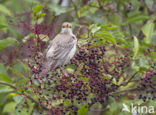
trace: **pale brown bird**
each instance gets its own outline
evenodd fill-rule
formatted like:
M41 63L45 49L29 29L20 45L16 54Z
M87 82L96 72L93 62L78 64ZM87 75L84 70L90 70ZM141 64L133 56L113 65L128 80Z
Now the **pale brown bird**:
M46 74L51 70L53 70L57 68L58 67L68 64L68 63L73 57L76 51L77 40L76 36L72 33L72 25L68 22L64 22L62 25L62 29L60 33L57 35L56 36L50 43L47 49L45 54L46 58L46 62L43 64L43 68L40 75L42 76Z

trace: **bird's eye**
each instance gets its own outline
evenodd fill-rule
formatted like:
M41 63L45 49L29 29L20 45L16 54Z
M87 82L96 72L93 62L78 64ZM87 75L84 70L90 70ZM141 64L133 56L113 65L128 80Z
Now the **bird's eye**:
M71 28L71 26L68 27Z
M65 26L62 26L62 28L65 28Z

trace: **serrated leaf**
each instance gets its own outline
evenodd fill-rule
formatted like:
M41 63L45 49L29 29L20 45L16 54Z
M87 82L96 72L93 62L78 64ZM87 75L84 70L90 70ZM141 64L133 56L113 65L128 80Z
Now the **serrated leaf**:
M139 50L139 42L137 38L135 36L134 38L134 46L133 50L134 54L134 59L137 55Z
M11 13L9 9L5 6L1 4L0 5L0 12L7 15L11 16Z
M0 50L1 50L9 46L10 45L14 44L15 43L15 39L10 37L7 38L2 40L0 40Z
M154 23L152 22L150 23L145 24L142 28L142 32L144 33L146 37L144 39L145 43L150 44L151 43L152 35L154 31Z

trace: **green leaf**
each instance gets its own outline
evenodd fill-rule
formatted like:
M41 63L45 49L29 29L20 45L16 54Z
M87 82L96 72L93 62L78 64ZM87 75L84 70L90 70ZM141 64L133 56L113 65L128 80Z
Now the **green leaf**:
M21 103L23 101L24 97L24 95L17 95L13 97L14 101L17 103Z
M0 4L0 12L7 15L11 16L11 14L10 10L6 7L4 5Z
M3 30L5 33L7 29L7 22L6 17L0 14L0 30Z
M28 73L26 72L28 72L28 68L27 65L21 62L18 63L13 66L14 69L21 73L24 72Z
M2 40L0 40L0 50L1 50L9 46L10 45L14 44L15 43L15 39L10 37L7 38Z
M101 27L94 24L92 24L89 28L91 29L91 33L93 33L93 34L99 30L101 29Z
M139 50L139 43L137 38L135 36L134 38L134 46L133 50L134 54L134 59L137 55Z
M77 13L79 17L83 17L87 15L88 14L94 14L98 9L99 8L93 7L88 6L90 5L94 5L95 4L96 6L96 3L91 3L91 4L83 6L81 9L79 9Z
M25 77L22 73L15 69L11 67L8 68L13 72L13 73L26 80L29 79Z
M69 12L73 11L73 8L68 8L68 9L64 7L60 7L59 5L55 5L53 4L49 6L50 10L53 12L55 12L55 16L61 15L61 14L65 13L69 13Z
M14 111L17 104L16 102L11 102L9 103L8 103L4 106L3 111L3 113L12 113Z
M11 78L8 76L2 73L0 73L0 80L3 81L10 83L12 82Z
M99 37L104 38L108 41L109 41L114 44L116 44L116 41L113 35L110 33L106 31L98 31L100 32L96 32L95 36Z
M12 89L4 88L2 89L0 89L0 93L7 93L15 90Z
M154 29L154 23L152 22L150 23L145 24L142 28L142 32L144 33L146 37L144 39L145 43L150 44L151 42L152 36Z
M144 20L149 19L149 16L145 14L139 13L135 13L137 14L133 14L133 15L128 17L128 19L122 24L128 24L135 23L135 22Z
M81 107L78 111L77 115L87 115L88 109L88 104L85 104L82 106Z
M6 28L8 26L0 24L0 30Z
M0 65L0 73L2 73L6 75L8 75L7 72L6 68L5 67L1 62Z
M35 15L36 14L43 8L43 5L35 5L37 6L33 7L33 11Z
M10 83L12 82L11 78L8 76L7 71L4 65L2 64L0 64L0 80L3 81Z

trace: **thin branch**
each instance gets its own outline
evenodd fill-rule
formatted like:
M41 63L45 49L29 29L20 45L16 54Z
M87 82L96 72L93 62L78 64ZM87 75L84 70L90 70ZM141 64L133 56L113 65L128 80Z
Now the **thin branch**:
M4 82L0 81L0 84L3 85L9 86L14 89L17 90L17 89L14 85Z
M119 86L124 86L128 84L128 83L132 81L132 80L138 72L135 72L129 79L126 83L123 83Z
M137 90L137 87L133 87L135 88L132 88L121 90L116 91L108 93L111 94L121 93L133 91Z

